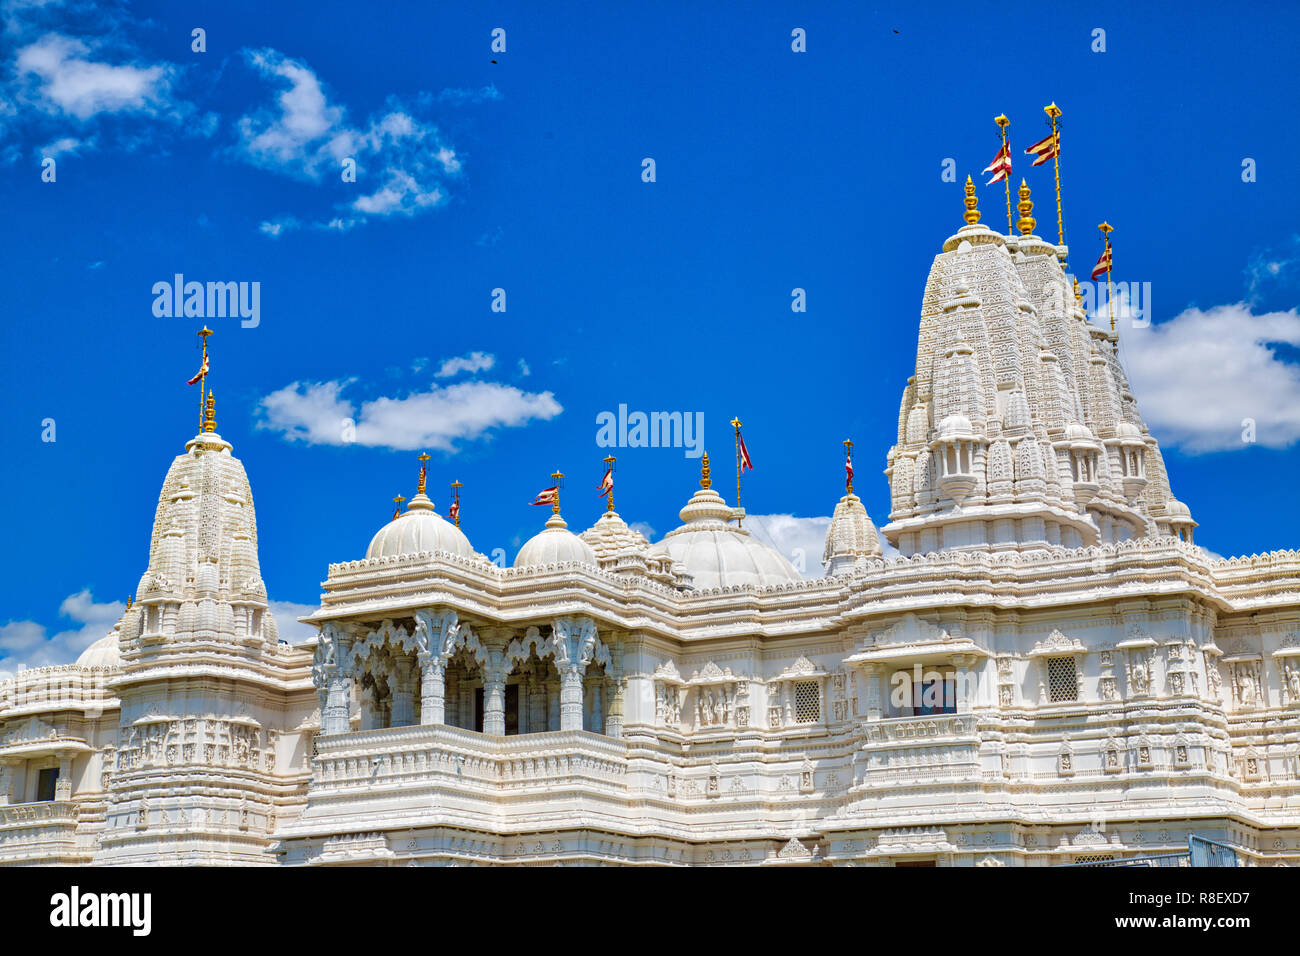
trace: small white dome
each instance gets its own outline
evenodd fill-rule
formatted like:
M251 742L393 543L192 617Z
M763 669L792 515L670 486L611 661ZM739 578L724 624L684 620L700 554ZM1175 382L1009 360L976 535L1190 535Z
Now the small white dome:
M1066 439L1072 442L1084 442L1091 443L1095 442L1095 438L1090 430L1084 425L1076 421L1071 421L1067 426L1065 432Z
M944 418L939 425L938 436L940 441L973 436L974 432L970 419L963 415L953 414Z
M567 530L567 524L560 515L554 514L546 523L545 529L527 541L520 550L514 561L514 567L526 567L568 562L578 562L595 566L597 562L595 554L591 547L578 536Z
M121 664L119 639L120 635L119 627L115 626L112 632L104 637L97 640L84 650L76 661L76 665L83 668L120 668Z
M366 558L386 557L423 552L442 551L469 558L473 556L473 550L467 538L461 530L437 514L431 501L424 494L417 494L411 501L407 512L389 522L373 538L367 550Z
M1170 497L1166 503L1166 509L1167 513L1171 519L1178 518L1191 520L1191 513L1189 507L1177 499Z
M1126 440L1133 440L1142 441L1140 429L1134 424L1127 421L1122 421L1116 426L1115 435L1117 439Z
M695 588L711 588L738 585L766 586L801 581L802 577L789 561L775 549L755 539L747 532L728 523L734 512L720 496L709 488L701 488L679 513L684 524L655 545L651 553L664 555L686 568Z

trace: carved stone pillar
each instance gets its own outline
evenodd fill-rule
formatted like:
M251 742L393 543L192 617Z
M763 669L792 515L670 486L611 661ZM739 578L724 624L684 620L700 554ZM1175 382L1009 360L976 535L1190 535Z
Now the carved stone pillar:
M483 732L488 735L505 736L505 672L500 669L494 668L484 672L483 679L484 687L483 702Z
M971 677L971 666L977 659L972 655L954 655L953 660L955 667L955 686L956 699L955 704L957 713L970 713L972 706L972 698L975 693L974 683Z
M394 655L394 671L392 677L392 718L389 726L396 727L409 726L415 723L414 703L415 695L414 661L412 655Z
M322 711L322 734L346 733L350 728L350 712L351 678L340 674L336 669L327 676L326 704Z
M872 721L879 721L882 717L881 686L880 682L883 671L883 666L879 664L867 664L862 667L863 680L866 702L867 720Z
M56 782L55 799L59 801L71 801L71 792L72 780L71 773L72 761L70 757L64 757L60 759L58 776Z
M560 730L581 730L583 722L583 681L585 665L570 663L568 664L556 664L560 674Z
M7 806L11 801L11 792L13 776L11 762L0 760L0 806Z
M547 692L545 683L537 678L536 674L530 674L527 680L529 708L528 733L535 733L547 731Z
M431 655L421 655L420 663L421 725L445 724L445 699L446 695L445 676L445 664L441 658Z
M609 736L620 739L623 735L624 711L625 681L615 679L610 682L610 692L607 718L604 732Z
M363 687L361 694L360 709L360 730L375 730L382 726L382 719L378 703L376 687L372 682L370 685Z
M558 680L546 680L547 718L547 730L552 731L557 731L561 729L560 708L560 684Z

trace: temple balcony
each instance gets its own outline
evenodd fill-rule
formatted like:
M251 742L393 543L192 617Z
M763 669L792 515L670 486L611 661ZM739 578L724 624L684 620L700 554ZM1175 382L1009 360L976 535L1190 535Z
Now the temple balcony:
M862 744L855 784L869 788L884 787L904 781L946 784L978 781L980 769L979 751L980 743L976 717L968 713L942 713L931 715L882 719L864 724L867 740Z
M627 746L623 740L579 729L498 736L441 724L426 724L319 736L305 812L279 836L308 836L356 814L373 821L382 817L385 830L395 826L460 825L482 827L489 820L508 828L515 809L528 815L533 827L550 821L571 821L574 813L589 814L592 819L620 817L627 800Z
M78 823L76 805L73 801L59 800L6 805L0 805L0 865L31 865L35 864L64 865L89 862L91 854L78 846L76 832Z

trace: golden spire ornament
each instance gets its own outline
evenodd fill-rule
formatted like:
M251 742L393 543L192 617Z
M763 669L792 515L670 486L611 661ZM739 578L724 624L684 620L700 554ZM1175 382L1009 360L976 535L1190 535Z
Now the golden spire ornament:
M964 202L966 209L963 217L968 225L973 225L979 223L981 215L977 207L977 198L975 192L975 186L970 175L968 175L964 188L965 195Z
M1017 226L1023 236L1032 235L1037 221L1031 216L1034 204L1030 198L1032 192L1023 178L1018 191L1019 201L1016 208L1020 213L1020 218L1017 222Z
M205 412L201 430L205 433L214 433L216 429L214 392L209 390L207 395Z
M421 461L417 485L417 494L426 494L427 473L426 462L431 458L427 453L422 453L417 459Z
M705 451L702 458L701 478L700 485L702 489L707 490L711 488L710 467L708 451Z
M405 497L400 495L393 498L395 505L395 510L393 516L393 520L395 520L401 516L401 504L407 500Z
M853 480L852 453L853 441L846 439L841 443L845 446L846 452L845 466L846 470L846 495L853 495Z

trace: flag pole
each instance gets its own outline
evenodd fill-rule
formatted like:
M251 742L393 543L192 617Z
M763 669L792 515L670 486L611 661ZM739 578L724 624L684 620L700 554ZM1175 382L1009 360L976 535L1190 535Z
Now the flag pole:
M740 446L740 430L742 423L738 418L734 418L729 422L735 428L735 446L736 468L737 497L736 504L737 511L739 511L741 504L741 469ZM739 528L743 520L738 516L737 520Z
M555 501L553 505L553 514L559 515L560 511L560 480L565 476L557 470L551 476L555 482Z
M200 385L200 432L203 428L204 418L204 392L206 380L207 368L207 337L214 333L205 326L197 333L201 339L202 348Z
M611 477L611 485L607 497L607 512L614 512L614 493L612 480L613 468L617 458L611 455L605 457L603 460L609 470Z
M845 439L842 443L846 448L846 461L851 461L851 452L854 443L850 439ZM849 496L853 494L853 485L851 477L846 477L846 492Z
M1002 154L1006 162L1011 163L1006 130L1010 123L1009 119L1004 114L995 117L994 121L998 126L1001 132ZM1004 181L1008 226L1008 235L1013 235L1012 212L1009 182L1010 170L1006 169L1003 181Z
M1059 169L1060 137L1057 122L1063 111L1053 102L1043 109L1049 117L1054 143L1053 157L1054 165L1056 201L1058 216L1058 245L1065 246L1063 223L1061 192ZM1062 265L1066 264L1064 258L1062 258Z
M1115 334L1115 323L1111 274L1112 262L1111 247L1109 235L1114 229L1104 220L1098 227L1102 234L1104 239L1107 268L1108 304L1109 311L1111 334Z
M455 508L454 521L455 526L459 529L460 525L459 489L464 485L458 480L454 480L451 486L453 491Z
M423 452L417 459L421 462L420 466L417 487L417 494L426 494L427 470L425 463L431 459L427 452Z

